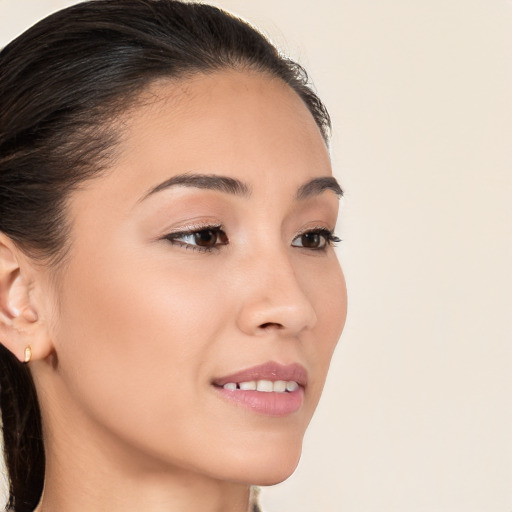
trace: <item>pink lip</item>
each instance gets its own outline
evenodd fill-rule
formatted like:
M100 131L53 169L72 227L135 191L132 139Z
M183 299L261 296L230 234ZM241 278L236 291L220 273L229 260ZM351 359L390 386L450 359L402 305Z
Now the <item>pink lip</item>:
M307 384L307 373L304 367L298 364L282 365L274 362L270 362L265 364L257 366L216 379L212 383L219 394L228 401L236 405L264 415L278 417L286 416L300 410L304 400L304 389ZM282 393L224 389L223 386L228 383L237 383L258 380L266 380L275 381L279 380L296 382L300 385L295 391Z

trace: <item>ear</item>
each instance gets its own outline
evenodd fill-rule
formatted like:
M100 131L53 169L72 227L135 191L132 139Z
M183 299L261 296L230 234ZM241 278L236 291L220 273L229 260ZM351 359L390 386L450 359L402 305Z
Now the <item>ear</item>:
M31 360L42 359L49 355L53 348L44 316L39 314L34 292L35 280L37 273L29 258L4 233L0 232L0 342L21 361L25 361L27 347L31 348Z

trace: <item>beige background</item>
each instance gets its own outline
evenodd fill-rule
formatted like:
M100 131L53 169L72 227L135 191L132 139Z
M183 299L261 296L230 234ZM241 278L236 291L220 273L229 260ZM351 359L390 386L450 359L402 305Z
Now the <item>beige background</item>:
M262 491L267 512L512 512L512 0L221 0L214 2L242 16L264 30L285 51L306 65L331 112L335 126L332 151L336 172L347 191L340 232L344 241L339 251L349 286L350 306L347 327L335 357L326 391L307 437L303 459L296 474L284 484ZM74 2L62 0L0 0L0 41L2 45L33 22L53 10Z

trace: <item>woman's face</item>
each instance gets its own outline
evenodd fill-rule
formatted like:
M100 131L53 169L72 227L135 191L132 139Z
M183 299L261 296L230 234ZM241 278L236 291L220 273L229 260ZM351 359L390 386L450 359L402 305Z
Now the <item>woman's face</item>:
M122 119L123 135L117 160L107 173L86 183L70 197L69 210L72 228L71 249L57 292L58 314L51 334L58 362L54 370L54 383L42 400L52 430L72 421L75 435L84 435L110 457L123 456L143 467L183 469L232 481L271 484L288 477L298 462L303 435L319 400L331 357L346 318L346 295L344 279L329 238L337 219L338 201L335 181L331 178L331 168L327 150L313 118L298 96L285 84L260 73L225 71L177 83L161 82L151 88L141 106Z

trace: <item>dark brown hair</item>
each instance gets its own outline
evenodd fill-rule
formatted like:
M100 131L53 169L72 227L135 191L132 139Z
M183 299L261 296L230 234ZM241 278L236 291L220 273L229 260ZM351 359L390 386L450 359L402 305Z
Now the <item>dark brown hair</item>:
M281 55L267 39L245 22L212 6L171 0L95 0L80 3L51 15L22 34L0 52L0 229L28 254L48 265L58 266L65 256L69 230L65 213L65 198L78 184L97 175L114 158L117 136L113 121L131 106L143 90L152 82L160 78L180 79L195 73L208 73L227 68L257 70L283 80L298 94L310 111L326 141L331 124L327 111L308 83L308 78L303 68ZM9 493L8 509L18 512L32 511L39 501L44 481L44 447L38 401L29 369L0 344L0 394L5 456L9 477Z

